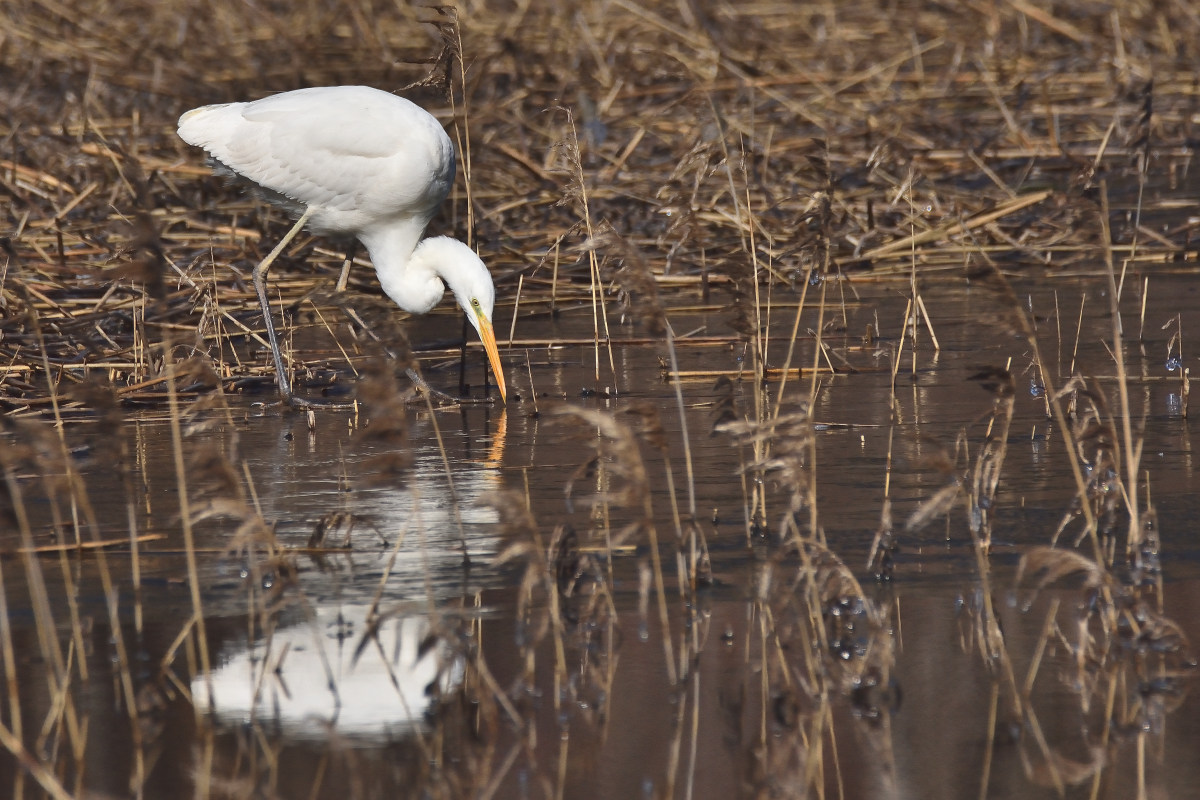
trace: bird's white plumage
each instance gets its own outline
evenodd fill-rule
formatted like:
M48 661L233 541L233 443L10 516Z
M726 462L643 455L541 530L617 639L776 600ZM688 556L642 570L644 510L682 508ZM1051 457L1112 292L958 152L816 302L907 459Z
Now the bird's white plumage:
M179 120L179 134L187 143L202 147L223 166L253 182L313 210L310 227L320 232L355 233L400 219L419 220L422 229L453 186L455 163L452 142L435 118L410 101L370 87L346 86L303 89L270 96L257 101L204 106L185 113Z
M305 213L308 226L318 232L356 235L367 248L385 293L403 309L424 314L437 305L447 284L484 342L503 397L504 384L491 323L495 292L488 270L472 250L457 240L439 237L418 244L426 226L454 183L455 159L451 140L434 116L405 99L363 85L299 89L254 101L205 106L183 113L177 129L182 140L205 149L222 168L253 182L298 215ZM259 295L266 315L268 304L262 288ZM282 386L282 361L275 352Z

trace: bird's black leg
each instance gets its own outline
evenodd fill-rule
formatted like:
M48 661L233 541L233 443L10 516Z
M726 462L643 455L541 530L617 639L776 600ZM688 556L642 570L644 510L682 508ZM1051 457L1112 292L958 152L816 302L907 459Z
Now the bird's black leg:
M462 318L462 340L459 364L459 392L461 396L466 396L467 388L467 378L466 378L468 351L467 347L468 327L468 323L465 317Z
M261 305L264 323L267 333L276 369L279 392L284 401L291 405L297 405L283 361L271 315L268 295L266 291L266 278L270 267L311 216L312 210L308 207L291 229L268 255L253 270L252 277Z

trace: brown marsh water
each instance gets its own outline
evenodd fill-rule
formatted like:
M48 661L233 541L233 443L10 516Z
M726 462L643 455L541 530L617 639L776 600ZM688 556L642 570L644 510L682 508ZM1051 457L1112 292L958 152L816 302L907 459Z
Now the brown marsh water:
M0 798L437 798L1178 798L1197 794L1197 481L1187 388L1198 326L1196 141L1200 18L1189 3L706 2L494 0L446 7L378 0L182 3L165 0L8 0L0 5L0 295ZM249 273L283 232L284 215L216 177L174 131L183 110L309 85L372 84L422 103L447 127L461 155L455 190L430 228L476 244L498 283L511 402L435 409L404 401L402 321L364 265L334 294L341 245L302 233L272 272L272 291L305 392L362 401L357 410L302 414L277 409ZM405 327L432 385L455 391L461 319L446 309ZM596 347L597 304L607 312L612 344ZM476 349L465 381L483 395Z
M828 283L826 315L838 321L824 339L841 374L819 376L812 410L818 517L829 547L862 582L862 597L844 594L840 612L852 623L823 648L847 664L869 661L884 639L891 654L877 678L819 701L769 668L772 661L805 658L772 641L765 619L784 610L770 598L790 568L778 553L789 489L766 477L768 518L747 524L744 446L711 431L721 401L753 407L752 379L717 388L712 375L687 379L686 410L700 529L707 546L707 578L696 590L680 590L664 457L670 458L677 502L686 503L680 427L657 345L641 343L638 329L615 322L614 371L587 346L512 347L506 351L516 403L408 413L408 466L380 474L382 445L357 438L352 412L292 413L231 397L227 411L201 411L185 425L184 458L208 448L225 453L286 555L238 543L235 512L197 523L194 536L212 687L193 648L175 649L192 607L169 420L161 410L132 416L113 434L81 421L63 431L101 539L159 535L140 544L136 585L127 546L106 556L127 662L118 656L97 553L19 557L16 530L4 539L3 577L20 712L28 731L56 717L30 577L45 583L60 648L87 668L70 682L75 744L63 729L37 742L45 753L80 747L81 762L58 756L62 781L101 795L340 797L408 796L723 797L813 791L829 797L969 797L1053 797L1059 780L1070 796L1127 797L1142 783L1153 797L1184 797L1197 782L1200 702L1188 679L1163 687L1123 677L1107 712L1070 665L1069 628L1090 600L1076 577L1039 592L1014 580L1020 555L1050 542L1076 490L1024 340L1005 330L994 293L954 274L922 286L939 351L923 329L892 382L907 301L905 284ZM636 539L609 557L589 543L606 579L593 588L609 605L561 603L563 636L545 634L547 597L531 600L522 558L497 561L518 534L500 522L503 491L525 499L544 549L569 530L583 543L605 525L592 503L604 470L580 470L590 452L554 412L567 405L630 420L646 403L660 413L669 447L641 446L665 562L669 634L656 611L646 542ZM1161 543L1164 612L1195 642L1200 569L1190 524L1198 512L1193 438L1168 348L1170 319L1194 331L1197 286L1189 275L1152 278L1141 324L1142 285L1126 288L1127 365ZM904 520L958 475L933 467L961 441L972 454L981 444L993 400L970 375L1006 362L1016 378L1015 411L996 504L990 575L981 578L961 502L921 529L905 530ZM1013 289L1034 318L1076 320L1080 331L1039 331L1045 359L1112 387L1107 283L1091 280L1029 281ZM704 343L705 331L726 323L722 311L673 312L681 371L736 374L745 354L729 343ZM1021 716L1005 701L993 660L982 658L973 634L984 593L991 595L1020 684L1032 675ZM27 514L36 543L51 543L80 507L26 474ZM518 334L548 341L589 337L591 310L569 310L522 324ZM867 561L883 512L886 480L896 532L890 581L873 580ZM120 696L127 678L139 697L135 736ZM7 757L0 783L33 792ZM889 610L883 628L868 626L860 602ZM1124 694L1143 698L1151 709L1123 717ZM783 308L771 325L785 342L794 311ZM74 594L81 637L74 636L65 598ZM1043 640L1051 605L1063 630ZM455 377L426 363L435 386ZM321 547L305 548L321 525L329 527ZM124 439L126 458L114 462L114 437Z

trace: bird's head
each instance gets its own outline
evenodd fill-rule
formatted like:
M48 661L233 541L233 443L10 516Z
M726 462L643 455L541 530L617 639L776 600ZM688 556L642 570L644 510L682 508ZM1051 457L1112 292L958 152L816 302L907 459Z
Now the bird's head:
M502 400L506 402L506 386L492 322L495 294L494 284L486 267L476 253L460 241L447 237L433 237L422 241L419 247L423 260L432 265L435 272L452 292L458 304L463 310L468 320L477 332L485 348Z

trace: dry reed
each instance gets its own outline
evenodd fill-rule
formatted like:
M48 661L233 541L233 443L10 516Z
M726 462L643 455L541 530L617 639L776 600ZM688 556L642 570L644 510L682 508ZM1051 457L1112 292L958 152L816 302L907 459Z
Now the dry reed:
M826 536L818 502L817 407L824 375L873 369L832 352L861 285L887 283L910 303L888 356L892 392L882 506L870 563L877 578L896 580L896 554L938 520L971 543L974 571L965 638L994 681L980 796L987 796L1000 719L1018 719L1031 736L1020 748L1028 779L1057 789L1091 780L1093 797L1122 735L1136 737L1141 769L1150 733L1171 708L1189 663L1181 631L1164 612L1160 545L1141 452L1146 410L1129 389L1154 380L1130 366L1127 294L1154 274L1193 273L1198 256L1192 207L1200 17L1186 4L860 4L550 3L539 0L444 9L367 0L269 4L13 0L0 9L0 365L2 505L14 562L0 561L0 664L17 675L7 579L20 569L52 713L33 720L10 679L0 739L15 764L14 795L84 796L88 739L74 693L89 676L73 578L82 553L98 552L120 704L135 741L127 788L140 797L153 767L163 706L211 668L194 526L225 525L228 554L246 563L246 636L271 643L287 611L314 618L296 560L264 517L237 442L204 443L207 426L232 423L243 398L274 397L259 308L245 278L288 225L280 213L224 184L172 133L183 109L309 85L359 82L407 92L455 130L464 178L432 228L476 242L498 282L501 315L591 317L593 337L555 341L510 335L509 362L525 359L532 393L540 377L528 354L541 347L592 348L593 392L618 401L630 391L616 365L623 348L663 345L679 435L666 431L664 409L634 404L632 418L578 406L553 409L579 435L583 462L569 479L561 523L541 528L527 491L495 495L507 542L500 561L519 565L517 679L502 686L480 642L482 621L431 611L432 637L468 664L459 697L437 697L438 727L421 741L410 782L432 797L501 795L515 774L534 775L528 795L561 796L574 745L561 736L553 772L538 762L537 677L550 670L559 732L607 731L621 635L618 571L635 562L639 632L655 631L677 711L658 795L694 795L711 558L686 419L694 380L719 378L711 416L741 474L746 553L765 550L746 585L748 625L724 723L747 795L841 796L845 707L889 776L895 775L890 733L898 613L886 590L862 585ZM1045 622L1033 654L1013 653L1001 623L993 558L1013 435L1014 366L981 366L974 378L992 392L991 412L931 459L939 487L893 525L893 446L902 434L900 386L937 342L928 286L953 280L985 288L997 331L1019 334L1074 481L1057 530L1024 556L1019 577ZM400 373L410 366L407 339L365 268L334 243L303 233L282 253L272 286L299 388L355 402L354 445L369 453L375 481L400 486L412 463ZM134 460L119 438L128 409L154 409L170 426L178 511L160 526L183 538L190 613L150 674L136 670L122 634L127 602L107 572L106 548L70 450L76 420L98 421L126 487L136 640L143 633L139 547L158 533L140 530ZM1057 363L1012 281L1101 278L1108 289L1112 381L1077 374L1084 305L1074 326L1056 310ZM260 727L226 764L204 730L193 763L197 796L274 794L280 763ZM1083 760L1060 752L1041 727L1037 693L1056 645L1064 651L1082 716L1094 723ZM331 733L319 774L371 797L353 754ZM310 550L349 549L357 527L350 512L315 524ZM378 645L380 629L401 611L380 605L381 580L357 652ZM1168 332L1185 416L1189 386L1181 318ZM671 318L702 310L716 321L700 336L677 336ZM453 350L411 331L425 374ZM742 353L708 370L681 369L683 354ZM623 298L648 337L608 318ZM1071 580L1075 609L1039 597ZM58 559L66 602L46 588L50 559ZM53 542L38 541L29 508L37 507ZM875 319L866 347L897 321ZM678 482L671 454L682 451L686 480ZM772 334L784 314L791 335Z

